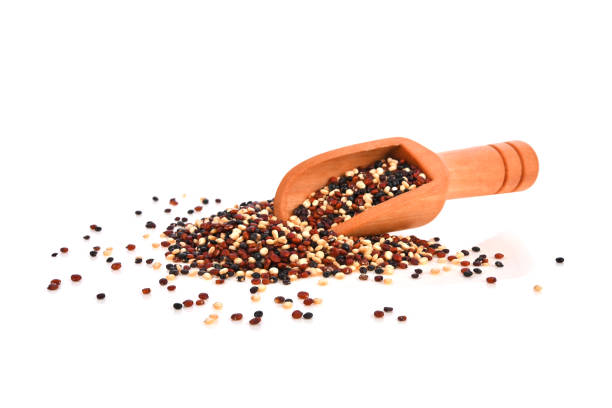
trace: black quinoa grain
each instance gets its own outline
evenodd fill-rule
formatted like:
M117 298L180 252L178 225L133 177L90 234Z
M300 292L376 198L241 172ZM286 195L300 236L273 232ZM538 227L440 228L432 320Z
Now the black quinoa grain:
M182 303L174 303L173 306L174 309L178 310L182 309L183 305Z
M98 300L102 300L105 299L106 296L105 293L98 293L96 296L96 297Z
M135 213L137 215L141 215L142 213L142 211L140 210L136 210Z
M479 252L481 250L480 247L476 246L475 246L471 248L473 252Z
M261 318L263 315L263 311L259 310L254 312L254 317L256 317Z
M307 319L307 320L312 318L313 317L313 313L311 312L307 312L303 314L303 319Z
M152 229L156 228L156 224L154 222L150 221L148 221L145 225L146 228L151 229Z
M496 261L495 264L496 267L504 267L504 264L500 261Z
M558 257L555 259L556 263L560 263L558 264L564 263L564 258L562 257Z

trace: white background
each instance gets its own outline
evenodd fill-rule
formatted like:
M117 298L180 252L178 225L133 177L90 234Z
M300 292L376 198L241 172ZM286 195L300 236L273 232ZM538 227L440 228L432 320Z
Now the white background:
M421 2L253 1L19 1L0 2L1 274L0 405L4 407L61 406L389 406L611 406L610 392L610 221L608 140L612 133L612 31L609 1L425 1ZM480 243L485 253L504 252L506 265L495 287L486 286L483 276L466 279L454 272L412 280L405 271L398 271L390 287L349 278L322 288L309 279L293 286L271 286L257 305L248 301L248 284L229 283L219 288L202 280L181 278L173 295L156 285L161 273L131 263L123 247L134 242L145 256L144 222L151 218L163 226L170 217L161 214L169 198L176 197L185 211L202 197L221 197L228 206L246 200L271 198L284 173L305 158L344 145L391 136L407 136L438 152L519 138L530 143L539 154L541 170L537 183L525 193L450 201L435 222L411 232L426 239L437 235L454 251ZM324 299L311 322L293 320L271 300L277 294L294 297L303 288ZM201 324L212 306L174 312L170 303L196 295L201 289L226 305L214 328ZM125 261L120 273L112 273L104 262L88 259L88 245L115 246L115 257ZM259 307L266 315L258 328L229 322L230 312L251 313ZM371 311L387 304L409 317L403 325L390 316L375 322ZM104 227L88 244L80 239L92 222ZM65 282L56 294L46 291L48 280L57 277ZM50 258L61 245L72 248L68 256ZM72 272L84 275L80 285L68 281ZM154 291L148 300L138 292L147 285ZM108 293L102 304L94 299L99 290ZM555 265L555 256L566 256L564 266ZM535 283L545 288L538 296L531 290ZM150 197L155 194L163 199L154 206Z

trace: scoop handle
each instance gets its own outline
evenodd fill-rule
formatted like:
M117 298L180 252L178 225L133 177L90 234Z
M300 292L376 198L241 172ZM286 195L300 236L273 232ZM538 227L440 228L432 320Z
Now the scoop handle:
M445 164L449 172L449 185L447 194L448 199L497 194L521 191L530 187L536 180L539 168L537 155L531 146L521 141L510 141L499 143L439 153L439 156Z

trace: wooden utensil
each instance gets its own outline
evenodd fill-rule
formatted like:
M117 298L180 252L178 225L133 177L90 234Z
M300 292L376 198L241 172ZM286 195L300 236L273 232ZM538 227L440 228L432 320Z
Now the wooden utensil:
M313 192L326 185L331 177L341 175L352 169L369 165L376 161L390 156L399 159L404 159L418 166L431 178L430 182L372 207L333 228L336 233L353 236L371 235L421 226L433 220L441 210L447 199L506 193L525 190L535 182L538 172L538 161L536 153L526 142L512 141L451 151L437 154L410 139L402 138L388 138L339 148L313 157L297 165L286 174L278 187L274 201L275 215L283 220L287 220L295 209Z

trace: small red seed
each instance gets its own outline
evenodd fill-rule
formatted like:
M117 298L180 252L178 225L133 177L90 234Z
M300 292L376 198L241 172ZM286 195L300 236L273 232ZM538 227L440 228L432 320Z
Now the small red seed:
M60 252L65 253L66 253L70 250L66 247L62 247L61 249L60 247Z
M59 279L53 279L49 282L51 283L59 286L61 284L61 280Z
M77 274L72 274L74 275L70 275L72 276L70 277L73 282L77 282L81 280L82 279L81 275Z
M384 316L384 312L379 310L378 310L374 312L374 316L377 318L382 318Z
M182 302L184 307L189 307L193 306L194 303L193 300L188 299Z
M49 290L54 291L52 290L57 290L59 287L59 285L52 283L50 283L47 288Z
M142 291L143 294L149 294L151 293L151 289L149 288L143 288Z
M167 288L168 291L174 291L176 288L176 286L174 285L168 285Z
M201 293L198 295L199 299L206 300L210 297L209 296L207 293Z
M243 317L244 316L240 313L235 313L231 315L231 320L236 321L238 321L242 319Z
M292 313L292 317L295 319L299 319L301 318L303 314L302 312L298 310L294 310Z
M305 299L309 297L309 293L304 291L300 291L299 293L298 291L297 297L301 299Z
M111 269L117 271L115 270L119 270L121 267L122 266L120 262L116 262L111 265Z
M200 299L196 300L195 304L198 306L201 306L205 304L205 301L203 299Z
M126 247L127 250L131 251L135 249L137 247L133 244L128 244Z
M500 259L504 258L504 254L501 253L497 253L494 255L495 259Z
M252 325L256 325L260 323L261 322L261 318L257 317L252 318L249 322Z
M403 315L401 315L397 317L397 320L401 322L403 322L407 320L407 317Z
M487 283L492 284L496 283L497 279L494 277L487 277L486 280Z

